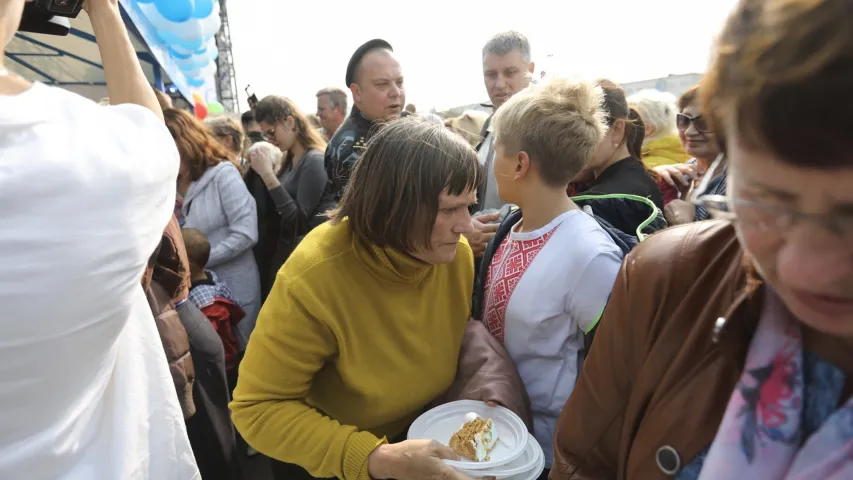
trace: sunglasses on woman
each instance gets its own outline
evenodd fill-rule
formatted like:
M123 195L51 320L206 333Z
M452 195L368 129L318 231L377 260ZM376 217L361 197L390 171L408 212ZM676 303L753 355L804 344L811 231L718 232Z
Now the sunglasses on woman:
M684 132L689 128L691 123L692 123L696 130L703 133L711 132L710 128L701 114L695 117L691 117L680 113L677 116L677 127L679 131Z

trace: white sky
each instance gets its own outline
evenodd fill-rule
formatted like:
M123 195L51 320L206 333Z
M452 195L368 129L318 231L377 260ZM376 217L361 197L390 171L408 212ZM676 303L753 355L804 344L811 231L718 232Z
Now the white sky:
M685 73L705 72L711 43L737 0L448 0L380 2L329 0L322 1L232 0L228 5L237 78L241 96L241 109L246 109L244 87L249 83L259 98L273 93L290 97L309 114L316 110L315 91L327 86L344 87L346 63L357 46L372 38L382 38L393 44L405 76L407 102L416 104L419 110L441 109L488 100L482 78L481 49L485 42L498 31L516 29L529 37L537 68L565 75L579 75L592 78L605 77L621 83Z

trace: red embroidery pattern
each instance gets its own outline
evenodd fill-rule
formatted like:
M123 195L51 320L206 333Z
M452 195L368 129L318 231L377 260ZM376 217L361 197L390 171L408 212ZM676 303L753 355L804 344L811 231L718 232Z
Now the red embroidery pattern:
M495 253L487 274L486 285L485 314L485 325L493 336L503 343L504 339L506 310L510 299L521 277L556 230L556 226L552 230L535 239L511 242L509 235L504 239ZM510 247L509 252L505 251Z

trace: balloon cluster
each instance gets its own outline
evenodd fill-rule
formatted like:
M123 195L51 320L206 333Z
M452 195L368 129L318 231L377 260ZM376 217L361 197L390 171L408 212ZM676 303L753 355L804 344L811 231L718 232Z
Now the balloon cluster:
M208 103L205 103L203 98L197 93L193 93L194 111L195 115L199 120L203 120L211 115L221 114L225 112L224 106L220 102L216 101Z
M158 38L166 47L185 76L187 85L196 88L204 86L206 78L216 74L216 60L218 56L218 49L214 38L221 25L219 0L131 0L152 26Z

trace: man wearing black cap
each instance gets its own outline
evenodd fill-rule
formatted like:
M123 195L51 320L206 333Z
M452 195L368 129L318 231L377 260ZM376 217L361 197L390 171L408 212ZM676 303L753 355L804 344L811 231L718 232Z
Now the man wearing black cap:
M393 53L390 43L380 39L374 39L360 46L351 57L346 70L346 82L352 93L354 104L350 115L339 128L330 141L325 154L326 169L330 180L327 190L334 195L336 201L340 199L346 186L352 169L367 139L368 135L375 123L401 116L406 101L401 68Z

